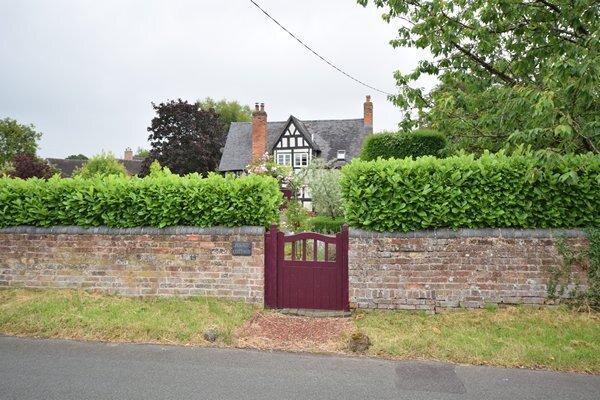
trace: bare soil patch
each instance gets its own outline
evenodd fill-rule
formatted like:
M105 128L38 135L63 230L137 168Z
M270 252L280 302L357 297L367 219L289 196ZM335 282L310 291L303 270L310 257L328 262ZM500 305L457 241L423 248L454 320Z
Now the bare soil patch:
M268 311L266 312L258 312L241 326L237 333L237 346L242 347L291 351L330 352L340 352L346 349L346 340L356 328L351 318L326 317L322 318L291 316Z

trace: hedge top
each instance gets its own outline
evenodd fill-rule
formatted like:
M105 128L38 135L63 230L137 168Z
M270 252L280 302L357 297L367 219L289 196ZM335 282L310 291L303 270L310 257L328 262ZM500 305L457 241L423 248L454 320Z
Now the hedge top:
M400 159L408 157L439 156L447 144L445 136L435 130L423 129L408 133L381 133L368 136L364 143L360 156L361 159L367 161L374 160L380 157L384 159L395 158Z
M278 219L278 210L282 197L277 181L272 178L260 176L224 177L214 174L204 179L195 174L182 177L170 174L159 175L142 178L129 178L114 176L99 177L91 179L75 178L66 179L52 178L48 180L34 179L27 180L4 178L0 179L0 227L24 225L40 226L73 225L86 227L101 226L124 228L143 226L159 227L184 225L201 227L222 226L267 226Z
M521 152L510 156L503 153L493 154L486 153L480 158L464 155L441 159L425 157L414 160L409 158L400 160L354 161L342 169L343 178L341 182L346 219L351 226L375 231L407 231L434 228L467 228L506 227L535 228L600 226L600 156L591 154L562 156Z

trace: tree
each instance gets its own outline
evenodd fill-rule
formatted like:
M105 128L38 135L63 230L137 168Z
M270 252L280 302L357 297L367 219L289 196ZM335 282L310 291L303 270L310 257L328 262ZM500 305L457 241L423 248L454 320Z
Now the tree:
M250 107L247 105L242 106L236 101L227 101L225 98L217 102L208 96L205 100L197 102L198 107L203 110L208 110L213 109L218 113L220 118L223 123L225 132L228 132L231 122L244 122L251 121L251 116L252 116Z
M421 60L415 70L405 74L397 70L395 74L400 93L390 97L406 114L400 125L405 131L417 126L431 127L445 133L452 145L474 151L486 149L496 150L508 145L529 144L535 149L551 149L563 152L600 151L600 25L600 3L595 0L502 0L498 1L442 0L373 0L378 7L386 7L385 21L399 20L401 24L397 38L390 43L395 47L404 46L428 49L433 59ZM417 80L425 75L433 75L439 79L440 85L428 92L417 86ZM357 0L364 6L369 0Z
M58 172L55 168L48 164L46 160L37 157L31 154L16 154L12 160L12 169L9 173L11 177L26 179L35 177L40 178L48 179Z
M92 157L73 173L73 176L78 176L84 178L89 178L113 175L120 176L127 176L127 172L123 164L120 163L112 153L103 153Z
M225 136L222 122L214 109L206 110L199 109L194 105L180 99L152 105L157 114L152 120L151 125L148 129L151 147L149 156L143 162L141 175L147 175L151 164L154 160L158 160L160 164L167 167L174 173L181 175L196 172L205 174L216 169L220 158Z
M342 201L340 184L341 174L340 170L333 168L325 163L321 158L314 158L308 166L300 171L303 182L308 186L313 206L316 213L320 215L324 215L333 218L343 217Z
M138 147L134 156L134 159L140 159L142 160L148 157L149 155L149 150L145 149L141 147Z
M36 151L38 147L37 142L41 137L41 133L36 131L34 125L27 125L19 124L16 120L9 118L0 119L0 165L10 161L18 154L26 154L35 155Z
M88 157L82 154L74 154L66 157L66 159L71 160L88 160Z

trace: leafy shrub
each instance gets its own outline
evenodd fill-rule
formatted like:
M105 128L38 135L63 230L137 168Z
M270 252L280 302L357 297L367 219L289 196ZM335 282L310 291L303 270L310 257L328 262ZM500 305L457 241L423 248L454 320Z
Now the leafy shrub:
M340 232L341 228L344 223L344 218L332 218L328 216L316 216L311 218L309 222L311 231L327 234L334 234Z
M394 158L401 159L408 157L435 156L439 156L446 146L446 138L440 133L436 131L423 129L409 133L391 133L387 132L368 136L365 141L360 156L361 159L367 161L374 160L380 157L384 159Z
M123 177L127 175L127 172L123 164L122 164L110 153L104 153L92 157L88 160L78 169L74 172L73 176L79 176L83 178L101 177L104 176L114 175Z
M291 197L288 201L287 207L285 211L285 221L284 225L286 230L293 232L298 232L305 231L309 229L309 213L295 197Z
M39 226L67 225L125 227L148 226L161 227L178 225L207 227L218 225L230 226L259 225L267 226L278 219L278 208L282 198L276 180L268 177L250 176L238 178L224 177L214 174L202 180L196 173L181 177L171 174L162 174L156 177L128 178L115 176L97 177L89 179L77 178L60 179L55 177L47 181L36 179L27 180L0 178L0 226L32 225Z
M9 172L9 175L15 178L27 179L30 178L40 178L47 179L59 172L45 160L37 157L37 156L29 154L20 154L13 157L12 162L12 168Z
M591 154L560 156L553 154L531 153L520 151L510 156L503 153L492 154L486 153L480 158L464 155L440 159L425 157L416 159L364 161L356 160L343 168L341 185L344 202L346 220L353 226L380 231L405 231L443 227L457 228L464 227L511 227L534 228L600 226L600 156Z
M317 214L326 215L330 217L335 218L343 216L343 210L341 206L341 194L339 182L341 178L341 172L337 169L329 168L323 160L319 158L314 158L308 167L304 168L300 173L303 181L308 187L314 210Z

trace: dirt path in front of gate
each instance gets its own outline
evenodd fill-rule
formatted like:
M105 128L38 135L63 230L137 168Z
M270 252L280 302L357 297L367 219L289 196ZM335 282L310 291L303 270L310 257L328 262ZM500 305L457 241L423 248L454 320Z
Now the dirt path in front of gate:
M292 351L325 352L341 352L345 350L347 340L356 328L351 318L323 317L324 318L292 316L270 311L262 311L256 313L252 318L244 323L238 330L236 334L238 347Z

